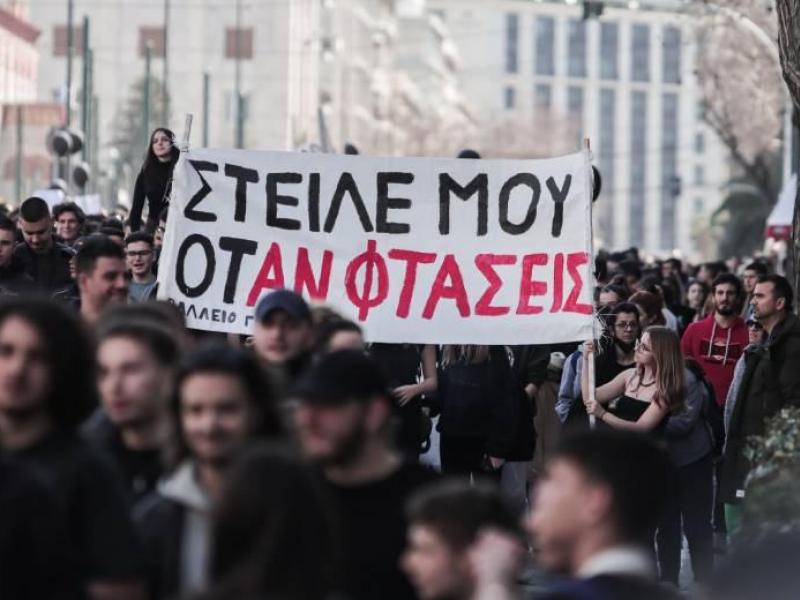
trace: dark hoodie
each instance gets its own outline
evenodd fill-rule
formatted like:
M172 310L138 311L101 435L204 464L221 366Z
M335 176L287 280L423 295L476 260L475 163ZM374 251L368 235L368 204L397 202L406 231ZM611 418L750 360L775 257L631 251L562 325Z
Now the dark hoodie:
M751 436L764 434L765 420L773 416L784 407L800 406L800 361L800 321L796 315L789 314L785 320L776 325L763 351L754 354L748 358L739 393L732 415L727 435L720 489L721 498L727 503L739 503L744 497L745 481L751 467L743 452L747 439Z

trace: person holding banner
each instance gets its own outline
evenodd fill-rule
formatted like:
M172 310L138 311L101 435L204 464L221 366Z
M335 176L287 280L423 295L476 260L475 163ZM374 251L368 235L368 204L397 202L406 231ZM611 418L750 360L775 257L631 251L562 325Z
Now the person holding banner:
M666 502L666 509L661 516L658 531L658 560L662 580L677 584L680 567L681 520L688 541L696 580L701 581L710 576L713 557L711 518L712 500L712 476L711 441L705 423L700 422L705 392L701 382L686 368L676 333L663 325L647 328L636 346L636 368L623 372L610 382L597 388L594 397L590 397L586 364L582 376L582 390L587 413L613 428L649 432L665 440L674 466L672 492ZM594 344L587 341L584 362L594 353ZM613 401L613 409L605 408Z
M173 132L163 127L155 129L150 138L150 142L142 168L136 179L129 216L131 232L138 232L142 227L142 213L147 200L148 212L147 221L144 226L144 231L152 235L155 231L158 223L158 217L164 207L168 205L172 182L173 170L180 153L175 144L175 136Z

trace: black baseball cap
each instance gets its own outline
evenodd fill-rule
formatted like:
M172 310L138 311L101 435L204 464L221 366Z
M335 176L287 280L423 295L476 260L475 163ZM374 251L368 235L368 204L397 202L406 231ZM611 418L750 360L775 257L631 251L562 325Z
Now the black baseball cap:
M311 321L311 311L306 301L299 295L287 289L281 289L271 292L262 298L257 305L255 312L255 317L258 322L262 321L272 313L277 310L283 310L295 319L303 321Z
M379 364L359 350L340 350L323 356L304 373L291 390L289 397L313 404L340 405L352 401L365 402L377 396L389 397L388 383Z

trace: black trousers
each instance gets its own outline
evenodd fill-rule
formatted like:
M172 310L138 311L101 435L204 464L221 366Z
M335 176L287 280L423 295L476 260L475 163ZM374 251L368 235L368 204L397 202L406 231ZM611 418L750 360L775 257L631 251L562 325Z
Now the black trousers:
M687 538L693 572L696 581L707 581L710 577L713 565L713 541L712 518L713 494L713 466L711 456L709 455L693 463L676 469L671 493L668 498L667 504L659 522L656 538L658 549L657 553L661 580L677 584L680 570L682 532Z

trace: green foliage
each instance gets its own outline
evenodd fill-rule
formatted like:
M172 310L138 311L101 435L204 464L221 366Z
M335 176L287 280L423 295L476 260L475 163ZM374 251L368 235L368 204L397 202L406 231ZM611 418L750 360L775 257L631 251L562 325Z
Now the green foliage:
M718 228L720 232L718 252L723 257L751 255L763 246L766 220L769 215L771 208L753 188L741 187L736 187L728 194L723 202L712 216L712 225Z
M765 435L750 438L744 455L750 460L752 467L747 482L747 493L742 524L742 534L745 539L758 539L770 533L792 530L800 531L800 408L786 408L767 421Z

